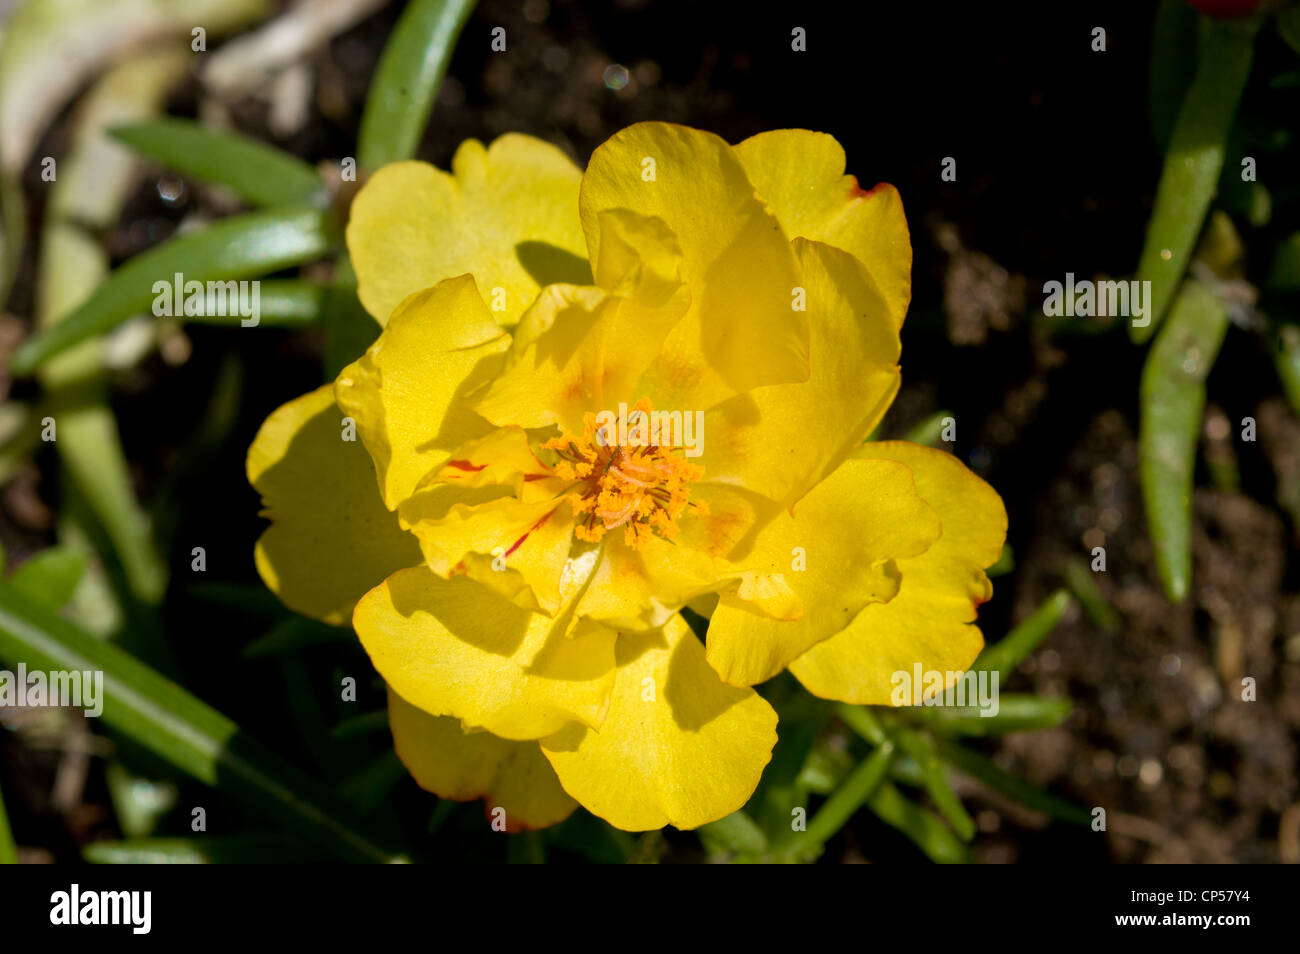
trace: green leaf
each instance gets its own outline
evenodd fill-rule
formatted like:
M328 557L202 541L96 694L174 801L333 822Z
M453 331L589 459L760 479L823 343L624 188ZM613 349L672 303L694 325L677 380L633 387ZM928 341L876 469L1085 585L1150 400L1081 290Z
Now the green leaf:
M362 355L380 334L382 328L361 305L357 295L355 274L348 256L344 254L338 259L333 280L326 289L322 307L326 338L324 372L326 381L332 381L343 368Z
M293 279L261 280L259 287L259 326L274 327L299 327L320 323L322 316L326 290L323 286L309 281ZM218 314L219 311L231 311L220 306L222 296L213 289L205 291L203 314L182 316L187 324L242 327L243 316L236 314Z
M824 849L825 843L843 827L863 804L873 797L884 781L895 752L894 743L886 741L852 771L815 813L804 832L792 832L787 847L790 853L802 859L815 859Z
M921 781L938 811L947 821L962 840L969 842L974 836L976 829L975 823L947 782L943 763L934 747L925 736L905 728L900 728L896 734L900 747L917 761L921 774Z
M377 810L392 789L409 774L394 750L389 749L345 779L339 786L340 795L363 815L371 815Z
M54 546L38 553L21 565L14 573L9 584L52 610L58 611L70 600L86 569L86 560L82 554L66 547Z
M1075 824L1088 825L1092 815L1087 809L1051 795L1004 769L988 758L948 740L939 739L934 742L941 756L954 767L979 781L991 790L1052 818Z
M1191 511L1195 459L1206 395L1204 381L1213 365L1228 325L1228 310L1209 287L1190 279L1181 290L1167 323L1148 354L1142 374L1139 443L1141 487L1157 568L1168 598L1177 603L1186 597L1191 577Z
M1267 285L1272 292L1289 293L1300 291L1300 232L1292 234L1278 244Z
M1066 582L1083 607L1088 616L1106 632L1118 632L1122 625L1122 619L1119 613L1106 599L1098 585L1090 565L1082 559L1072 557L1067 560L1064 571Z
M1300 53L1300 7L1292 5L1278 13L1276 24L1279 35L1296 53Z
M184 281L236 280L263 275L324 256L338 238L327 211L300 206L287 206L228 218L199 231L182 235L136 256L116 269L90 299L78 307L55 327L24 342L14 356L10 367L15 374L26 374L46 360L80 342L113 328L132 315L149 311L157 295L153 288L156 282L172 283L174 275L182 274Z
M977 706L929 706L907 707L896 710L899 716L937 732L979 737L1054 727L1064 722L1071 712L1070 700L1065 698L1006 693L998 693L996 714L990 715Z
M956 419L950 411L940 410L919 423L908 432L904 439L911 442L933 447L939 446L947 418Z
M1148 96L1149 110L1154 138L1161 152L1166 150L1177 116L1177 110L1195 73L1196 55L1197 14L1185 0L1160 0L1154 21Z
M1293 325L1283 325L1278 331L1275 361L1278 375L1283 385L1283 390L1293 413L1300 417L1300 327Z
M330 731L330 738L335 741L343 741L364 736L372 733L389 730L388 710L384 709L349 717L343 720Z
M474 0L411 0L399 19L382 53L369 89L358 136L358 160L363 170L372 171L388 163L410 158L418 146L458 37L474 5Z
M881 820L898 830L911 840L935 863L968 863L970 859L967 848L937 816L903 796L895 786L886 781L880 784L866 804Z
M133 773L120 762L114 761L107 766L106 779L115 814L122 832L130 839L145 838L152 834L163 817L176 806L179 795L178 785L170 781L156 781Z
M306 648L318 645L351 642L354 637L351 629L330 625L304 617L294 616L278 624L263 636L247 644L242 652L242 658L250 660L288 653L295 654Z
M706 848L712 852L730 852L744 856L758 856L767 849L767 839L762 830L744 811L736 811L729 815L699 828L698 833Z
M1130 326L1131 339L1140 343L1149 339L1163 316L1188 265L1222 170L1228 134L1252 64L1254 27L1202 19L1202 35L1196 73L1173 128L1138 269L1137 280L1152 282L1145 326Z
M109 130L110 135L183 176L225 186L252 204L258 206L313 202L324 194L323 182L314 168L296 157L252 138L226 131L212 131L194 121L168 118L148 122L119 126Z
M308 860L314 857L308 846L281 835L255 834L196 838L143 838L118 841L110 840L91 842L82 851L83 858L90 864L224 864L279 863Z
M981 652L971 668L978 671L997 671L1003 681L1030 653L1035 650L1052 631L1073 602L1069 594L1063 590L1057 590L1040 605L1031 616L1014 628L1001 640Z
M17 852L6 810L2 791L0 791L0 864L17 864Z
M8 584L0 584L0 658L41 670L103 672L103 722L204 784L232 793L273 820L295 826L331 855L348 861L401 861L349 825L329 792L243 734L235 723L114 645L88 635Z

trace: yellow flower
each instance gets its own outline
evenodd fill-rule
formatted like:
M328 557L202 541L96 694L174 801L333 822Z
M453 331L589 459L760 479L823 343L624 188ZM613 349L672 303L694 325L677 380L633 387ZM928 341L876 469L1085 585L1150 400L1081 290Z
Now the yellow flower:
M965 670L983 644L974 620L1006 531L1001 499L951 455L903 442L864 443L899 389L899 331L910 295L910 243L899 197L890 185L860 190L834 138L797 129L760 134L733 147L707 132L648 122L625 129L596 150L584 174L554 147L520 134L460 147L449 174L417 161L382 167L356 196L347 233L362 302L384 329L374 345L329 385L295 400L270 415L249 451L248 472L273 523L257 544L257 568L290 608L333 624L351 622L389 690L390 720L397 752L420 785L447 799L486 798L512 829L554 824L580 804L624 830L699 826L740 808L755 789L776 740L776 713L751 687L787 668L818 697L889 705L894 672ZM710 617L705 646L678 613L687 605Z

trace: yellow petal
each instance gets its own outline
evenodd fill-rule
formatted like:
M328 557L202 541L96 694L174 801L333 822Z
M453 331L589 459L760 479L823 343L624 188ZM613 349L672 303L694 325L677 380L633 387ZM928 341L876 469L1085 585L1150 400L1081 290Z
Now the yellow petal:
M638 382L687 308L689 294L679 277L681 253L661 221L638 216L624 209L601 213L603 243L597 273L610 289L556 284L545 289L519 323L504 370L474 402L475 410L494 423L534 428L558 424L573 433L581 432L585 414L617 409L621 401L632 406L641 396Z
M477 140L468 140L455 152L451 175L423 162L398 162L381 168L367 181L352 203L346 237L358 280L358 294L366 309L382 324L407 296L451 277L470 273L501 324L512 325L544 285L556 282L590 283L591 277L576 208L581 172L557 147L525 135L507 133L486 148Z
M562 500L546 499L525 502L509 496L474 504L456 502L447 508L447 500L437 488L405 500L399 510L403 522L419 540L427 564L440 576L468 575L527 608L553 614L559 608L561 577L572 545L573 523L570 506Z
M967 669L984 644L975 622L978 605L990 599L993 589L983 570L997 561L1005 538L1007 524L1005 508L996 492L949 453L905 442L874 442L864 445L858 455L865 458L897 460L911 468L918 491L939 515L943 534L931 548L917 557L897 561L903 578L897 595L888 603L867 605L843 631L816 645L788 667L814 695L857 704L890 704L895 672L911 673L918 662L925 672L959 672Z
M887 305L888 313L896 327L902 324L910 298L911 246L900 197L894 187L884 182L868 190L861 189L855 176L845 175L846 157L842 146L831 136L801 129L765 131L734 146L751 182L791 238L800 236L842 249L857 257L866 267Z
M900 379L897 363L900 351L898 332L887 316L885 305L860 264L846 252L798 238L792 243L802 266L811 326L811 376L804 382L763 387L735 397L705 413L702 463L710 480L734 482L789 506L828 474L868 436L895 397Z
M325 385L282 406L266 419L249 449L246 466L249 481L262 496L263 514L273 522L256 543L255 562L264 581L292 610L332 624L347 624L357 599L392 572L421 562L417 540L400 528L396 515L386 510L376 488L373 465L361 444L343 440L343 413L335 406L331 386Z
M392 510L410 495L431 470L448 462L453 449L492 430L460 400L499 370L502 352L509 346L509 338L492 319L478 294L471 276L446 280L409 298L393 314L385 330L360 359L343 369L335 383L335 397L340 408L355 421L358 434L373 458L385 504Z
M682 253L682 274L692 295L689 311L668 335L642 390L659 408L704 409L729 394L763 384L806 379L808 372L808 315L792 309L793 291L800 283L794 258L780 225L757 198L733 150L715 135L665 123L640 123L621 130L594 151L581 185L580 212L592 262L602 262L607 224L600 214L618 208L661 219L676 237Z
M464 801L485 798L489 819L496 808L504 809L505 830L510 832L547 827L566 819L578 804L563 791L553 769L535 741L510 741L485 732L465 733L454 718L430 715L404 700L390 689L388 693L389 720L397 755L420 787L445 799Z
M662 630L637 635L621 634L617 646L618 670L606 720L597 732L575 724L541 741L543 751L555 769L565 790L593 813L624 830L653 830L668 824L687 830L720 818L742 807L755 789L775 743L776 712L752 690L725 686L705 661L703 648L680 616L674 616Z
M517 496L524 495L524 491L541 486L549 488L556 487L551 470L533 453L528 434L519 427L505 427L494 430L483 437L474 439L455 449L442 467L426 476L418 489L447 485L462 487L507 487ZM530 493L528 497L538 496Z
M707 659L723 680L734 685L751 685L769 679L813 646L840 631L869 603L882 603L894 598L899 586L899 568L929 548L940 536L939 518L918 494L908 467L888 460L848 460L800 501L792 513L784 513L758 531L751 551L732 560L750 572L778 578L796 595L804 611L797 619L772 618L788 615L779 603L774 611L771 592L724 591L709 623Z
M596 619L616 628L641 631L660 627L679 609L698 596L718 590L739 573L724 560L753 527L771 518L777 510L772 502L732 486L704 483L693 486L691 498L706 505L706 511L688 509L679 522L679 535L672 542L653 536L638 549L627 547L617 534L603 539L600 560L578 606L578 614Z
M377 671L400 696L430 714L455 716L469 728L481 728L508 739L532 739L551 734L572 721L600 725L614 676L613 632L586 621L566 636L567 619L559 621L525 610L466 576L445 581L423 566L397 572L360 599L352 622Z

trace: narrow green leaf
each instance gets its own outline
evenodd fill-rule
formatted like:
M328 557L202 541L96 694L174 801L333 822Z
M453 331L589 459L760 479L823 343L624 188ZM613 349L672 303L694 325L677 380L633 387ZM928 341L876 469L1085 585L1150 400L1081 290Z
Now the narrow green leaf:
M294 156L254 139L228 131L213 131L194 121L171 118L114 127L109 132L113 137L183 176L225 186L255 206L265 206L312 201L324 193L322 179L311 166Z
M26 237L26 207L20 177L0 172L0 306L7 301L17 269L21 260L22 252Z
M143 838L117 841L109 840L92 842L82 850L83 859L92 864L226 864L279 863L308 860L314 857L308 846L281 835L256 834L197 838Z
M956 768L979 781L990 789L1012 800L1053 818L1075 824L1088 825L1092 818L1088 810L1048 793L1002 768L986 757L948 740L938 738L935 743L941 756Z
M721 819L698 828L698 833L706 848L712 851L726 851L742 855L758 855L767 849L767 839L762 830L744 811L737 811Z
M901 727L896 734L900 747L916 761L920 769L922 782L936 808L962 840L969 842L974 836L976 829L975 823L945 778L943 763L929 740L917 732Z
M1099 587L1089 564L1082 559L1072 557L1067 560L1064 571L1065 579L1070 589L1083 607L1088 616L1099 626L1108 632L1118 632L1122 624L1122 619L1119 613L1107 600Z
M1278 332L1275 359L1277 371L1283 386L1283 390L1293 413L1300 417L1300 326L1287 324L1281 327Z
M371 815L377 810L392 789L408 774L395 751L389 749L340 783L339 792L346 802L353 806L363 815Z
M1046 639L1072 604L1071 595L1064 590L1058 590L1050 596L1026 619L995 644L986 647L977 658L971 668L980 671L997 671L1003 680L1031 653Z
M338 259L333 280L326 289L322 307L326 338L324 374L327 381L334 380L343 368L362 355L380 334L382 328L362 306L357 296L355 274L348 256L344 253Z
M382 53L369 89L358 136L358 159L363 170L372 171L388 163L410 158L418 146L458 37L474 5L474 0L411 0L399 19Z
M152 835L162 818L176 806L179 794L178 786L172 781L156 781L136 774L129 770L119 761L112 761L106 768L106 779L114 811L122 832L129 839L147 838Z
M806 832L795 832L790 835L789 850L799 857L810 859L820 854L826 842L846 824L861 806L874 795L884 780L895 752L894 743L886 741L854 770L819 808L808 824Z
M177 273L186 281L225 281L254 277L313 260L327 253L337 238L328 212L301 206L287 206L228 218L201 230L178 237L138 255L116 269L93 296L53 328L26 341L15 354L11 366L14 373L24 375L49 358L82 341L112 329L132 315L149 311L158 293L153 289L156 282L172 284Z
M94 671L103 672L103 722L205 784L229 791L275 820L295 826L336 857L364 861L401 861L347 824L327 790L244 735L235 723L114 645L90 636L7 584L0 584L0 658L41 670Z
M1222 170L1228 134L1251 67L1254 27L1203 18L1197 69L1173 128L1138 269L1137 280L1152 282L1145 326L1130 326L1132 340L1141 343L1149 339L1163 316L1188 265Z
M899 708L899 716L937 732L979 737L1054 727L1064 722L1071 712L1071 704L1067 698L1048 697L1000 692L996 697L997 709L995 714L976 706L923 706Z
M342 721L330 731L330 738L335 741L343 741L364 736L369 734L388 730L389 723L387 710L379 710L372 712L352 716Z
M905 437L907 441L933 447L938 446L947 420L955 419L951 411L941 410L930 416L913 427Z
M873 746L878 747L888 741L888 736L874 712L866 707L851 705L844 703L840 703L835 706L836 713L849 728Z
M1300 53L1300 7L1292 5L1278 13L1276 24L1279 35L1296 53Z
M319 323L322 317L326 288L313 282L294 279L262 280L259 285L259 326L274 327L299 327ZM231 309L220 306L225 294L214 289L205 290L203 314L183 316L183 320L190 324L242 327L243 317L238 314L218 314Z
M353 638L352 629L333 626L303 617L294 616L278 624L263 636L247 644L242 652L243 659L250 660L289 653L293 654L312 646L350 642Z
M1166 150L1177 116L1177 111L1195 74L1196 58L1197 14L1185 0L1160 0L1154 20L1150 70L1148 102L1153 135L1162 154Z
M274 617L285 615L287 610L277 597L262 585L215 582L194 584L186 588L187 595L196 600L224 608L231 609L255 616Z
M1181 291L1167 323L1148 354L1142 374L1139 449L1142 494L1153 543L1157 568L1168 597L1177 603L1187 595L1191 574L1191 511L1195 459L1205 401L1205 382L1228 327L1228 310L1209 287L1190 279Z
M24 563L16 570L10 580L10 584L55 612L60 610L71 598L86 569L86 560L82 554L66 547L55 546L39 552Z
M991 578L1006 575L1014 571L1016 565L1013 550L1010 544L1004 544L998 559L994 564L986 569L986 575Z
M0 790L0 864L17 864L17 851L5 806L3 792Z
M562 824L550 830L551 844L598 864L625 864L637 846L631 835L613 827L580 808L576 811ZM440 800L435 817L445 810L450 811L457 803ZM431 822L430 832L436 830Z
M881 820L898 830L911 840L935 863L968 863L970 859L967 848L937 816L903 796L895 786L886 781L880 784L866 804Z
M1300 232L1292 234L1278 244L1267 284L1269 290L1280 293L1292 293L1300 291Z

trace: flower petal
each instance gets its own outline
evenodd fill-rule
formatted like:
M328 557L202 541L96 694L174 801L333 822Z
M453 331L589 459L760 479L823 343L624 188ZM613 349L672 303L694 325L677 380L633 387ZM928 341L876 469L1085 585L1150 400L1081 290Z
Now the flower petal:
M458 717L468 728L481 728L508 739L523 740L549 735L574 720L595 726L601 723L614 677L614 632L584 620L569 632L570 618L557 620L525 610L466 576L445 581L423 566L395 573L359 601L352 622L376 669L400 696L428 713Z
M591 581L582 596L577 612L615 627L637 631L660 628L677 610L699 595L714 592L738 574L723 560L755 525L771 519L777 510L771 501L731 486L704 482L693 486L691 498L706 505L705 512L689 509L680 520L678 537L673 541L651 536L639 550L627 547L617 534L606 536Z
M273 522L255 545L255 563L265 583L292 610L332 624L347 624L357 599L392 572L421 562L417 539L401 530L396 515L386 510L375 486L374 467L362 446L343 440L342 413L334 403L332 386L325 385L280 407L264 421L249 450L246 463L248 480L263 497L263 514Z
M609 289L557 284L544 289L517 326L505 369L474 402L475 410L494 423L534 428L558 424L573 433L581 433L585 414L617 409L620 401L632 405L641 397L637 384L658 353L665 338L686 310L690 294L679 279L681 256L674 237L659 220L635 215L625 209L601 213L603 243L597 272Z
M358 360L343 369L336 381L335 394L339 407L356 422L357 431L373 459L385 505L391 509L410 496L430 471L448 462L452 450L475 438L485 436L492 428L463 404L462 397L498 371L510 337L493 321L476 290L472 276L449 279L410 297L395 311L383 333Z
M800 236L848 251L863 263L884 299L895 327L902 325L910 298L911 249L908 229L900 197L894 187L884 182L868 190L861 189L855 176L845 175L846 157L842 146L830 135L798 129L764 131L734 146L751 182L791 238Z
M810 358L813 372L807 381L759 388L731 399L707 412L704 419L703 463L710 480L734 482L789 506L832 471L867 437L892 402L899 385L899 336L887 315L885 305L860 263L843 251L801 238L792 243L802 267L811 323Z
M650 371L643 391L658 407L702 410L730 394L764 384L803 380L808 376L808 316L792 308L793 290L800 282L794 258L778 222L759 201L734 152L723 140L709 133L664 123L638 123L615 134L594 151L581 185L580 212L592 263L603 261L606 225L600 213L622 208L661 219L676 237L682 252L682 274L693 296L687 313L668 336Z
M941 534L938 517L918 493L908 467L888 460L848 460L800 501L793 513L784 513L758 531L751 551L732 561L750 571L781 578L802 603L802 616L792 620L774 618L770 607L755 605L752 594L734 590L723 593L709 623L706 658L724 681L734 685L753 685L773 677L811 647L841 631L866 605L892 600L899 589L899 567L931 547Z
M931 548L915 558L897 561L902 577L898 594L888 603L867 605L843 631L811 648L788 667L813 694L856 704L891 704L892 674L903 670L910 674L918 662L924 671L953 672L966 670L983 646L983 637L974 623L978 605L991 598L992 587L983 569L996 562L1006 536L1006 510L996 492L949 453L906 442L871 442L859 450L858 457L899 461L911 468L919 493L938 512L943 534Z
M535 741L510 741L486 732L465 733L456 719L444 716L433 716L410 704L390 689L388 693L389 720L397 755L420 787L445 799L468 801L480 798L487 800L489 817L497 806L504 809L505 830L511 832L548 827L566 819L578 805L561 787L553 769Z
M571 507L562 499L521 500L507 496L478 503L450 502L439 487L404 501L399 510L404 525L418 538L427 563L439 576L468 575L527 608L555 614L561 602L561 578L574 539Z
M541 741L542 749L556 771L565 790L590 811L624 830L654 830L668 824L688 830L722 817L742 807L756 787L776 741L776 712L752 690L725 686L705 661L703 648L681 616L674 616L661 630L619 637L616 649L618 668L606 718L598 732L575 724Z
M544 285L557 282L591 283L577 207L581 170L555 146L529 136L506 133L486 148L476 140L467 140L456 150L451 175L421 161L398 162L380 168L366 183L352 203L346 234L363 305L383 325L406 296L451 277L471 273L503 326L513 324Z

